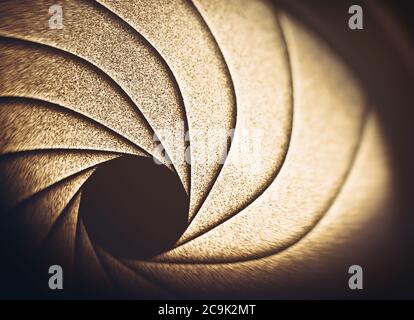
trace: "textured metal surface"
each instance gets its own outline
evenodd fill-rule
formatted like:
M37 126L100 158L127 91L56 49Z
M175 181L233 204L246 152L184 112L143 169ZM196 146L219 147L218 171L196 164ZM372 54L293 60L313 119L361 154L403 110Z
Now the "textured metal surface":
M174 74L183 97L187 118L191 143L191 176L190 209L189 216L193 217L200 204L206 195L205 191L209 189L220 170L220 164L215 160L227 150L227 140L222 137L235 126L236 104L231 76L218 46L208 27L192 3L186 0L170 1L136 1L129 3L122 1L99 1L100 2L128 23L148 40L166 61ZM208 141L215 142L210 144L207 151L205 146Z
M199 232L219 223L253 201L270 183L280 168L286 156L292 127L292 92L289 63L283 37L276 18L269 5L263 2L225 1L203 1L195 3L218 42L230 71L233 82L237 103L236 127L230 150L224 166L216 180L211 191L186 232L180 240L180 242L192 237ZM234 185L244 186L239 188Z
M59 262L68 272L70 281L83 287L90 296L120 291L120 297L239 297L282 296L285 291L300 289L347 265L373 248L371 244L392 233L395 204L395 177L390 147L372 101L367 95L363 81L327 40L295 16L267 0L122 1L114 0L84 1L68 0L60 1L64 11L64 29L52 30L47 27L48 7L54 3L48 0L0 2L0 152L1 224L19 240L19 253L30 261ZM82 186L99 165L126 154L163 159L153 135L157 135L172 162L169 168L175 170L189 196L188 227L173 249L146 261L116 258L94 243L78 214L82 196ZM228 150L228 132L234 128L234 136L224 165L205 158L216 159ZM184 155L189 145L191 165L184 162ZM253 150L243 148L253 139ZM141 181L145 184L163 183L159 181ZM206 152L206 143L214 141Z
M285 33L292 67L294 112L293 117L293 130L286 159L274 182L245 209L206 235L209 245L204 246L203 236L176 250L178 254L170 251L174 258L205 260L235 259L277 251L279 247L285 247L288 242L294 241L310 228L325 212L329 205L336 196L353 162L364 121L365 104L362 96L351 77L336 61L335 57L330 56L329 50L306 34L297 23L293 23L284 16L280 20ZM221 219L214 216L214 211L207 208L206 212L200 211L186 232L191 233L194 229L202 231L210 225L216 225ZM335 91L335 83L344 83L340 92ZM206 251L206 255L200 255L200 247L215 249ZM217 203L214 207L224 216L225 211L218 209L222 206ZM269 128L270 137L277 139L273 134L275 128ZM313 170L302 170L304 162ZM267 165L274 156L262 159ZM319 58L325 61L323 65L315 63ZM246 183L242 183L242 190L246 190ZM249 176L254 177L250 170L246 170ZM277 126L279 122L273 122L273 126ZM234 182L226 185L234 187ZM318 90L309 90L317 86ZM194 250L185 249L193 246ZM266 156L265 151L259 155ZM202 245L196 245L200 240Z
M110 131L104 130L102 125L78 114L71 113L60 106L46 103L38 100L22 99L13 98L0 100L0 125L2 129L0 133L1 149L1 153L4 154L34 150L60 149L81 150L97 150L139 155L143 156L146 155L142 152L133 144L120 135ZM60 134L65 131L64 135Z
M106 10L90 1L65 1L61 2L65 9L65 28L57 32L48 28L39 17L39 12L46 11L51 4L48 0L41 1L16 1L3 4L4 16L0 23L1 35L30 41L57 48L81 58L94 65L110 77L131 99L135 104L131 109L138 108L163 143L178 172L187 189L189 181L188 169L183 160L178 159L184 152L184 137L180 140L179 132L174 132L178 123L186 124L185 115L181 96L176 86L176 82L168 67L159 55L139 33L133 31L129 26ZM118 115L113 118L122 121L123 128L116 127L124 136L128 136L125 131L129 126L130 133L143 134L147 128L142 128L144 120L124 110L125 121ZM152 142L152 136L147 136L147 141L137 140L143 148ZM168 130L173 131L162 140L162 131ZM112 101L106 88L96 88L102 92L106 92L107 98ZM141 122L132 124L127 126L132 120ZM67 69L62 65L63 70Z

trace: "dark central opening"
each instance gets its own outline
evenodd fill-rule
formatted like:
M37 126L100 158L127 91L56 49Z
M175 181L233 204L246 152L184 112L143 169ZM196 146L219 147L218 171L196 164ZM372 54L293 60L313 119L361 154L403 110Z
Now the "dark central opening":
M133 259L148 259L172 248L184 231L187 225L188 211L188 198L177 174L162 165L156 165L152 159L133 156L123 156L98 166L96 170L86 182L83 189L79 212L92 242L97 244L115 257Z

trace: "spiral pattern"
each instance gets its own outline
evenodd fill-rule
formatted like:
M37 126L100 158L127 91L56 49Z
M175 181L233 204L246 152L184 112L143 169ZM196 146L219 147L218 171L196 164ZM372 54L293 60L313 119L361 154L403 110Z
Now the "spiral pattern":
M386 146L376 119L355 76L324 40L287 13L275 8L271 1L214 0L166 1L135 0L59 1L64 11L64 29L54 30L47 28L48 9L54 2L13 0L0 3L0 167L2 223L18 243L19 254L60 264L71 279L102 292L110 292L116 288L133 296L146 297L211 296L242 296L247 293L281 292L293 282L302 283L310 274L327 272L354 250L358 235L369 225L383 226L385 207L390 206L392 178ZM92 240L79 213L85 184L100 167L116 159L130 156L155 158L176 175L188 196L188 225L172 249L145 260L117 258ZM215 159L227 152L224 164L204 161L206 138L215 142L207 153ZM253 131L256 150L246 150L243 143ZM154 138L155 133L171 162L167 161ZM229 148L226 133L233 129L234 135ZM190 150L191 166L181 159Z

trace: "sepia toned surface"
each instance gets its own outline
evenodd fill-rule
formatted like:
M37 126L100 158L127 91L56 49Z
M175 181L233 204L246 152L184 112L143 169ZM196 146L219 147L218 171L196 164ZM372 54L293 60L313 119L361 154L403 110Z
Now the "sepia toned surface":
M337 37L321 33L309 23L312 19L300 2L290 7L266 0L89 1L61 0L64 16L63 29L50 29L48 25L50 0L4 1L0 4L0 199L3 256L41 269L53 264L61 264L76 297L194 298L201 297L268 297L305 296L314 281L327 290L345 281L347 268L361 260L380 265L378 251L397 231L398 177L390 134L383 122L381 104L408 105L411 98L407 92L374 91L374 100L368 75L377 72L359 67L357 57L335 47ZM184 217L188 223L185 230L173 230L168 239L176 239L176 244L150 248L153 256L143 259L121 256L98 243L81 211L85 185L103 169L108 170L108 180L88 189L88 196L100 188L107 188L121 204L106 198L108 210L116 217L125 206L137 215L138 222L166 236L174 227L170 219ZM166 174L154 163L153 168L127 167L114 169L115 159L133 156L161 160L170 170ZM384 82L391 81L397 67L372 60L371 64L386 75ZM134 247L130 239L122 239L122 223L116 223L117 245ZM165 188L167 174L179 180L177 187ZM156 208L163 208L157 222L148 223ZM134 179L133 183L126 178L119 182L109 178L113 174ZM370 46L380 45L373 30ZM142 188L156 190L141 199ZM175 207L186 208L186 212L173 212ZM171 160L170 165L162 153L162 148ZM219 159L226 153L223 163L209 159ZM124 224L133 226L132 219Z

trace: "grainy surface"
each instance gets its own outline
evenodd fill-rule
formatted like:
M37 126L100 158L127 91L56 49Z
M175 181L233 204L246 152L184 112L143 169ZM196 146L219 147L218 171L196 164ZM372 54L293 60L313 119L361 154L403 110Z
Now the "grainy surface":
M170 297L277 297L289 292L298 292L318 281L344 281L337 275L374 248L378 250L381 237L394 233L395 179L388 143L372 102L367 96L363 82L325 38L294 16L265 0L182 0L170 1L138 0L60 1L64 14L64 29L50 30L47 24L49 6L56 3L47 0L23 1L0 2L0 226L16 239L16 255L46 265L51 261L58 261L86 296ZM168 168L175 171L189 197L188 227L174 249L146 261L116 259L92 240L79 212L83 185L100 164L125 155L162 157L155 134L172 161ZM186 164L183 157L189 144L191 165ZM215 160L228 151L228 155L223 166ZM229 151L227 134L233 128L234 134ZM143 184L157 184L163 181L142 181ZM162 201L162 194L152 201Z

